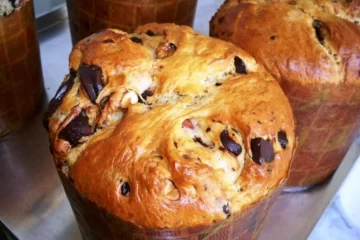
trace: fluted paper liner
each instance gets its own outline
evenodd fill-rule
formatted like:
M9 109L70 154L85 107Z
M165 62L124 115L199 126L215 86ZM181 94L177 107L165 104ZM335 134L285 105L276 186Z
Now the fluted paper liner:
M177 229L148 229L138 227L115 216L93 202L76 190L76 189L69 179L60 171L58 171L66 193L71 205L77 221L80 230L82 235L85 240L118 239L128 239L147 240L174 239L178 240L182 239L197 240L207 239L216 240L238 240L257 239L261 229L268 215L271 206L280 191L279 191L284 184L284 181L281 182L278 189L269 192L267 196L249 206L241 212L233 215L227 219L209 226L201 226Z
M43 90L42 76L39 49L37 38L33 6L32 1L25 1L21 6L8 16L4 17L0 15L0 136L4 135L18 128L32 115L39 109Z
M360 96L359 85L347 83L337 85L332 84L303 85L299 83L284 81L280 83L292 106L296 120L296 135L298 138L297 150L293 160L287 185L291 187L302 186L308 186L320 183L326 180L339 166L355 138L360 126Z
M136 28L138 26L153 22L162 23L172 22L181 25L185 25L192 26L196 8L197 0L117 0L67 0L67 4L72 41L75 44L82 39L94 33L106 28L116 28L128 32L133 32Z

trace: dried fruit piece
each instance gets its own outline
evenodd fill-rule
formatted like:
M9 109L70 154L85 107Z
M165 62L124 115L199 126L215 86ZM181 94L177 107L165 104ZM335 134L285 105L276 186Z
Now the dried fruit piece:
M95 65L93 65L81 64L79 68L80 78L81 82L87 93L92 103L96 104L95 103L97 97L103 88L103 79L102 70L99 66Z
M228 131L225 129L221 132L220 137L220 139L224 147L230 152L236 156L238 156L242 151L242 150L241 146L234 141L229 135Z
M79 142L82 137L91 135L93 132L91 127L89 124L89 120L85 110L83 109L78 116L73 119L66 127L61 130L58 136L58 138L63 139L67 141L71 144L72 147L76 147L80 142Z
M156 53L156 57L157 59L161 59L172 56L174 54L177 49L176 45L172 43L168 42L163 42L161 43L160 43L155 52Z
M274 152L272 144L270 141L271 140L265 140L262 138L255 138L251 140L251 144L252 158L257 164L261 165L265 163L266 162L270 162L274 160Z
M192 123L190 119L185 119L182 123L182 127L189 128L190 129L194 129L194 125Z
M75 71L71 69L67 81L64 81L59 88L54 96L49 103L48 108L44 115L43 120L43 124L45 128L45 129L49 130L49 119L55 112L61 104L63 99L68 91L71 89L74 83L74 80L76 76L76 72Z

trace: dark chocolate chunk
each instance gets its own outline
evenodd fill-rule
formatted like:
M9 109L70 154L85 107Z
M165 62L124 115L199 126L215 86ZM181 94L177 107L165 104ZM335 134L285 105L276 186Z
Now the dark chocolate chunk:
M153 95L153 92L150 90L148 89L144 91L141 95L141 97L145 100L147 100L147 96L148 97Z
M155 33L153 31L149 30L145 33L149 36L155 36Z
M319 20L314 20L312 24L312 27L315 29L316 37L321 44L324 44L325 36L326 35L328 34L328 29L326 27L325 23Z
M81 82L87 93L92 103L96 104L95 103L97 97L103 88L104 87L103 83L103 79L102 70L99 66L95 65L93 65L81 64L79 68L80 78Z
M44 115L43 118L43 125L45 129L49 130L49 119L55 112L61 104L63 99L66 94L72 87L74 83L74 80L76 76L76 71L75 71L71 68L67 81L63 82L60 86L55 95L51 100L49 103L47 110Z
M272 36L271 35L270 40L275 40L276 38L276 36Z
M238 156L242 151L242 150L241 146L234 141L229 135L228 131L225 129L221 132L220 137L220 139L224 147L230 152L236 156Z
M111 39L106 39L101 42L105 43L113 43L115 42Z
M128 182L124 182L121 186L121 193L123 196L127 196L130 192L130 184Z
M236 56L235 56L234 60L235 68L236 72L240 74L245 74L247 73L246 66L244 62L240 57Z
M215 86L221 86L223 84L221 83L216 83Z
M79 115L72 120L66 127L61 130L58 136L60 139L64 139L70 143L72 147L76 147L79 143L79 141L82 137L91 135L93 132L91 127L89 124L89 120L85 110L82 110Z
M205 147L212 149L214 147L214 143L213 142L207 143L203 141L200 137L196 137L196 135L193 139L193 141L198 143Z
M230 207L228 202L225 206L224 204L222 208L223 210L223 211L226 215L230 215L231 213Z
M143 40L137 37L131 37L130 39L135 43L137 43L143 45Z
M288 143L288 141L287 137L286 132L282 131L279 131L278 134L278 140L282 148L285 149Z
M272 144L270 141L271 140L265 140L261 138L253 138L255 139L251 139L251 144L252 158L257 164L261 165L265 163L266 162L270 162L274 160L274 152Z
M174 142L174 145L177 149L178 147L178 146L177 142Z
M211 130L211 128L209 126L206 130L206 132L210 132Z

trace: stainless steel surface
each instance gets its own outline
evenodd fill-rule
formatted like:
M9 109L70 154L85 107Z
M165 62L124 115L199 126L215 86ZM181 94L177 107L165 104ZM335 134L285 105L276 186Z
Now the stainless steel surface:
M43 128L41 121L42 111L30 120L27 127L15 133L4 138L0 138L0 218L15 234L20 239L33 240L52 239L81 239L74 217L59 180L49 151L47 133ZM282 194L276 203L259 239L306 239L341 184L360 152L359 143L354 143L340 167L328 184L315 188L308 192ZM56 21L52 26L40 32L41 53L46 92L46 96L53 96L62 79L67 72L68 55L71 49L71 41L65 13L62 9L60 21ZM208 21L222 1L218 0L200 0L195 22L195 29L205 34L208 32Z

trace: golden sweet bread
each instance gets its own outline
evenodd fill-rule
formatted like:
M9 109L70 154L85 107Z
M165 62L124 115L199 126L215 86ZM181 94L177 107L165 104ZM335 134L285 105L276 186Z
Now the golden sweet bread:
M72 183L81 194L117 217L141 227L154 228L177 228L212 224L236 214L265 198L269 192L275 190L287 176L295 144L293 119L290 104L276 81L244 51L230 43L200 35L188 27L171 24L149 24L138 28L132 35L112 28L83 39L74 47L70 56L70 72L51 101L43 122L49 131L51 145L57 168L69 177Z
M291 103L296 121L296 132L299 140L288 182L288 186L305 186L320 183L332 174L340 164L356 135L360 126L360 27L358 26L360 17L360 0L349 1L301 0L250 0L234 1L230 0L225 2L213 18L211 22L211 35L232 42L251 54L260 63L277 79Z

